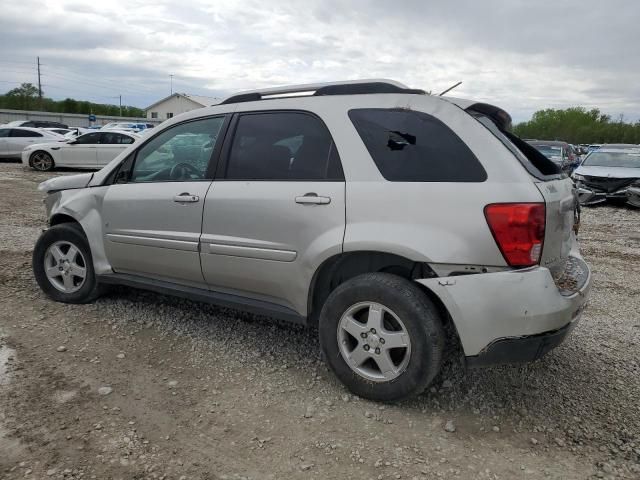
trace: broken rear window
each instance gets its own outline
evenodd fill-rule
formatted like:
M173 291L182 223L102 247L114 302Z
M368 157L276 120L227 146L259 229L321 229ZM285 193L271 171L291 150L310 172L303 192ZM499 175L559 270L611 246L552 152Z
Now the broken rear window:
M426 113L403 109L354 109L349 111L349 116L371 156L383 177L389 181L408 182L484 182L488 177L482 165L463 141L441 121Z

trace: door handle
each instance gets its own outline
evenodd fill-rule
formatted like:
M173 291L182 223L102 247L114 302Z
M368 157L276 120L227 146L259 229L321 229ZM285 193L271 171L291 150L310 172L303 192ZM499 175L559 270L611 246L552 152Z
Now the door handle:
M191 193L185 192L178 195L174 196L174 202L183 203L194 203L199 201L199 196L190 194Z
M315 193L311 192L301 196L295 197L295 202L299 204L324 205L331 203L331 197L319 196Z

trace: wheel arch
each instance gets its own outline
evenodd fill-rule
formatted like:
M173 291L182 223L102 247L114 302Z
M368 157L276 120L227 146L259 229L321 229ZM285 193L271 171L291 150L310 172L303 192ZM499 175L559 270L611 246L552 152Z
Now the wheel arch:
M425 262L418 262L396 254L381 251L365 250L337 254L326 259L316 270L312 278L308 294L308 320L311 325L317 325L321 308L329 294L342 283L360 274L382 272L394 274L406 279L431 278L436 276L435 272Z

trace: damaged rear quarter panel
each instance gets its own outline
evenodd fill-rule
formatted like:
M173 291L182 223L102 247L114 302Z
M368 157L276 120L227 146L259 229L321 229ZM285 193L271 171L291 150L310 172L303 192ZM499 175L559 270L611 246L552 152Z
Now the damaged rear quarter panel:
M103 200L109 186L99 186L101 187L86 188L60 191L48 195L45 201L49 223L55 215L67 215L79 222L83 229L90 245L95 271L97 275L112 273L112 269L106 257L103 241L104 237L101 213Z

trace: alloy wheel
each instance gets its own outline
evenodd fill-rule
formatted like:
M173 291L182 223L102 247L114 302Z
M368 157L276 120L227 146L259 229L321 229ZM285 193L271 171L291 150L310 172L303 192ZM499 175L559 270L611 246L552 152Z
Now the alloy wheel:
M393 311L381 304L374 302L361 302L350 307L342 316L339 322L337 335L340 351L344 360L354 372L370 381L379 382L387 382L393 380L402 374L408 365L411 353L411 343L409 334L403 322Z

